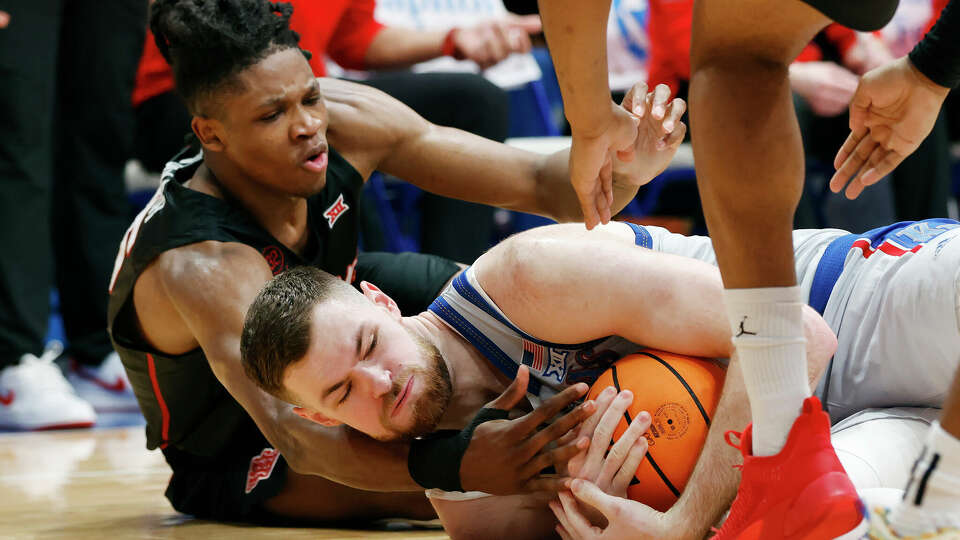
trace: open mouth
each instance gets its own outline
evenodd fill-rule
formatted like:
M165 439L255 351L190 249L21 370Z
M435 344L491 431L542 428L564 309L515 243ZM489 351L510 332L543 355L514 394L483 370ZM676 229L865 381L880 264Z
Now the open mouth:
M415 377L411 376L397 400L393 409L391 416L394 416L398 413L405 403L406 400L409 395L412 388L414 378Z
M325 151L309 155L304 162L304 167L314 172L321 172L326 169L328 162L328 153Z

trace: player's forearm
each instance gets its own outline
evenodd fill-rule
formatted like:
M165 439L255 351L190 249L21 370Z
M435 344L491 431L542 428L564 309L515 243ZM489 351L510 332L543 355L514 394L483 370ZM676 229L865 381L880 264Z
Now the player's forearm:
M608 83L606 47L606 29L611 0L541 0L540 7L543 28L553 59L563 98L567 118L575 129L590 130L591 126L601 125L603 118L597 112L609 110L610 94Z
M504 496L492 496L463 501L456 501L437 499L431 501L435 508L446 532L452 538L508 538L512 540L537 539L553 537L556 519L546 505L555 495L548 493L536 493L535 494Z
M741 463L742 458L725 443L724 435L727 430L742 430L750 421L750 409L738 361L732 358L728 368L722 395L715 412L705 444L696 466L679 500L667 513L670 526L677 532L676 539L703 539L709 530L729 507L735 495L741 474L733 466Z
M407 465L409 445L404 443L388 443L376 441L360 433L345 427L332 428L310 424L297 417L280 424L279 429L287 433L274 441L292 469L298 473L317 475L354 488L376 491L414 491L422 489L410 476Z
M364 60L367 67L373 69L380 69L404 67L445 55L442 47L448 31L419 31L396 27L384 27L376 36L367 50Z

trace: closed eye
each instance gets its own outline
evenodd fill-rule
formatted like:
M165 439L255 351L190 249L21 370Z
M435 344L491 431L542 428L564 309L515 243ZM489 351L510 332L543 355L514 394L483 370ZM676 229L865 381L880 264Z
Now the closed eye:
M338 406L344 403L347 399L351 392L352 388L352 383L347 383L345 391L343 395L337 404Z
M273 121L280 117L281 111L277 110L265 116L260 117L260 121L268 123Z

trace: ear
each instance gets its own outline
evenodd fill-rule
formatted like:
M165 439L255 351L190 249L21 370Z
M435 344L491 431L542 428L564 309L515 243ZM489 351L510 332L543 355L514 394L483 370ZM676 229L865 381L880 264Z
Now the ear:
M321 413L300 407L294 405L293 412L301 417L324 426L331 427L342 425L342 422L333 419L326 416Z
M361 281L360 286L365 297L376 305L384 308L392 315L399 320L402 316L398 306L394 300L374 285L365 281Z
M212 118L197 116L193 116L191 123L192 130L205 149L215 152L222 152L225 146L220 136L220 129L222 126L218 121Z

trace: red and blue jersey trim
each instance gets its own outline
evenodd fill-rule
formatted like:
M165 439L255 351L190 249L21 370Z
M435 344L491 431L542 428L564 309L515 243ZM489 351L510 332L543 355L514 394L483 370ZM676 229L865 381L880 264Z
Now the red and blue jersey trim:
M519 364L526 364L536 371L540 371L547 363L548 348L562 350L591 349L610 337L609 336L578 344L560 344L539 339L526 333L513 324L472 285L467 277L467 272L462 272L453 280L452 285L457 294L509 329L523 340L523 353L519 363L505 352L460 313L441 295L427 308L457 331L483 354L494 366L511 379L515 378ZM650 249L653 247L653 237L645 227L631 223L626 223L634 230L636 245ZM540 393L541 383L532 377L527 388L529 393L536 394Z
M809 305L823 315L830 296L836 283L844 268L848 253L855 248L859 248L865 260L878 251L891 256L900 256L917 251L934 238L950 230L960 226L960 222L951 219L937 218L919 221L906 221L871 230L861 234L850 234L839 237L829 244L818 264L810 290Z
M483 354L492 364L511 380L515 378L519 365L505 352L471 323L467 320L441 296L434 300L428 309L434 313L458 332ZM527 392L533 394L539 394L542 384L532 376L528 382Z

